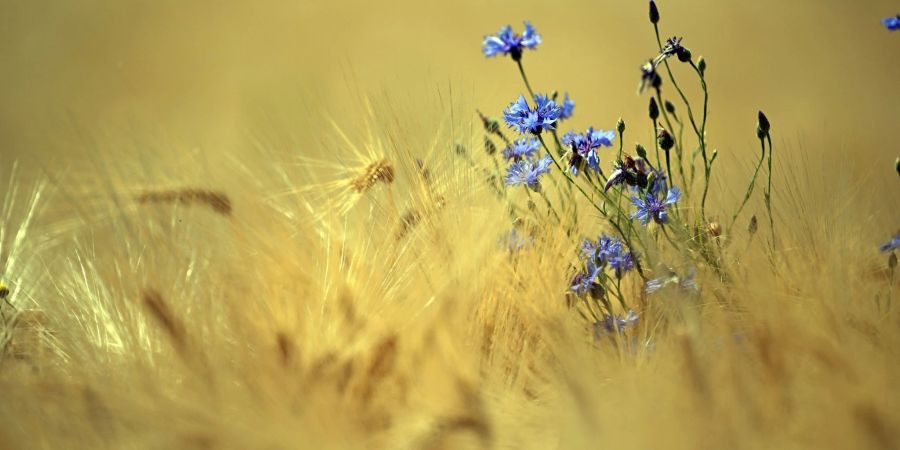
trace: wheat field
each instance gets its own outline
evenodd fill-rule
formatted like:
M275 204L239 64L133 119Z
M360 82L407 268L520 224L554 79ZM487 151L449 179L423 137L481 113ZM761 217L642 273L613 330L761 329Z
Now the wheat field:
M527 91L513 62L481 54L482 39L505 25L533 21L544 41L522 58L536 90L567 92L576 100L575 114L559 130L627 126L600 160L611 165L620 141L629 154L641 142L652 153L657 134L647 116L647 96L636 93L641 65L658 52L645 2L527 1L372 2L44 1L0 3L0 86L0 297L0 449L117 449L561 449L900 448L900 285L894 253L878 251L900 228L896 131L900 114L900 37L879 24L898 9L888 1L659 2L666 36L677 34L708 67L710 127L701 141L718 154L701 211L702 166L666 225L604 216L617 202L567 190L566 177L552 167L539 190L504 186L503 142L480 117L500 121L509 102ZM643 267L607 284L602 304L579 299L571 290L581 243L623 224ZM753 195L733 221L759 156L757 110L771 118L771 172L764 164ZM693 104L702 100L701 86L672 57L673 68ZM604 327L632 311L636 320ZM647 289L649 280L667 280L660 289Z

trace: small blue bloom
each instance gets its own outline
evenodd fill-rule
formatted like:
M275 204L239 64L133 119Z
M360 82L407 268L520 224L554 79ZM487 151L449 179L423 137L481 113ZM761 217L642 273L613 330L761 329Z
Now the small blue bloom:
M521 233L516 229L514 228L509 231L501 235L499 239L499 245L511 253L516 253L529 247L534 244L534 237Z
M562 138L562 143L572 148L569 170L575 177L586 166L592 169L596 172L600 171L600 162L597 154L596 149L602 146L610 147L615 137L615 131L595 130L590 126L584 134L579 134L572 132L566 133Z
M524 33L520 36L514 33L511 26L505 26L495 35L485 37L483 41L483 53L488 57L492 57L500 54L504 55L508 54L516 61L520 61L524 48L533 49L541 42L541 37L536 31L530 22L524 21L525 29Z
M524 159L528 159L540 148L540 141L534 138L522 138L516 140L503 151L503 156L508 160L519 161Z
M520 95L518 99L507 107L504 111L504 120L510 128L515 128L521 133L529 132L535 135L539 134L545 129L552 130L561 113L559 106L551 99L544 95L539 94L534 97L535 104L535 108L531 110L524 96Z
M883 25L889 30L892 31L900 30L900 13L894 17L888 17L882 20Z
M568 93L565 93L563 101L561 105L561 111L560 115L559 120L569 119L573 114L575 106L575 102L570 99Z
M596 282L598 277L602 271L602 267L589 260L584 271L575 275L570 283L570 292L581 298L589 295L594 298L602 298L605 294L602 285Z
M673 187L668 190L666 198L661 200L657 195L650 193L646 194L643 198L635 197L631 198L632 203L637 207L637 211L631 215L633 219L639 219L645 225L649 224L651 219L657 223L661 224L667 222L667 207L674 204L679 200L681 195L680 191L677 187Z
M678 285L681 289L699 291L699 284L695 281L696 273L696 269L691 268L684 276L680 276L675 272L670 270L669 276L652 279L645 284L646 294L652 294L671 284Z
M888 252L900 248L900 233L897 233L893 238L881 246L880 249L881 252Z
M608 315L604 315L604 318L594 323L593 327L596 340L597 339L601 339L607 335L613 333L617 334L623 332L627 328L634 325L638 319L638 314L631 310L630 309L624 317Z
M535 191L540 191L539 177L549 172L549 167L552 162L551 158L545 155L544 157L536 162L527 159L515 162L508 168L505 180L506 184L510 186L524 185Z

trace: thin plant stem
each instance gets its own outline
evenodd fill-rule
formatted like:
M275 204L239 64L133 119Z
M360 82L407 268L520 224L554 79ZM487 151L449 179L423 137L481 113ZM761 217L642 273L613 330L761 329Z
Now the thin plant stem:
M741 204L734 214L731 222L727 230L732 230L737 218L747 204L753 191L757 177L766 155L765 139L760 139L761 149L761 155L745 194L744 198Z

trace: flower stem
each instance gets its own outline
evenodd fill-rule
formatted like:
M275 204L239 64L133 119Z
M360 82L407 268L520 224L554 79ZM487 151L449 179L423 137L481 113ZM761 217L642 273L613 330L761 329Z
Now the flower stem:
M757 177L766 155L765 144L765 140L760 138L761 150L761 155L750 182L742 203L733 215L732 221L727 229L732 230L737 218L749 200L753 191Z
M535 96L534 92L525 73L521 60L517 60L516 62L520 73L523 80L530 95L533 101Z

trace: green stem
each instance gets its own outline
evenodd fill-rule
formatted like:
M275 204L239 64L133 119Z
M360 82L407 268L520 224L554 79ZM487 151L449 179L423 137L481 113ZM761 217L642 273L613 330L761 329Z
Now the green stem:
M531 97L532 102L535 96L534 92L529 82L524 70L521 60L516 60L517 65L522 78Z
M761 155L750 182L742 203L733 215L732 221L727 229L730 231L733 227L737 218L747 204L753 191L757 177L766 155L765 146L765 140L760 138L761 150Z

